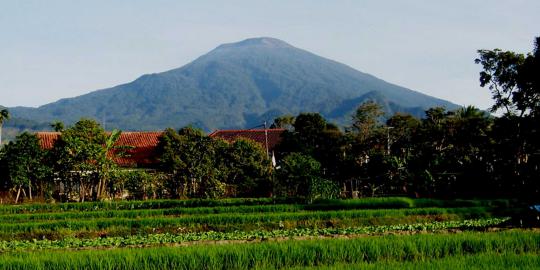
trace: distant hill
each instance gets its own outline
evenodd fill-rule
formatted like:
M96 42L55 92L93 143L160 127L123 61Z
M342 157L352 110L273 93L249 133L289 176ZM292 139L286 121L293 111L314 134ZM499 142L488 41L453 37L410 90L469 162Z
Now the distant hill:
M11 140L12 140L19 134L25 131L33 132L37 131L46 130L50 130L51 128L50 123L41 123L31 120L14 117L10 117L10 119L4 121L2 128L2 143L6 143ZM0 110L6 107L0 106Z
M340 63L316 55L273 38L254 38L235 43L224 44L182 67L161 73L144 75L130 83L72 98L63 99L37 108L16 107L9 109L16 118L31 119L38 122L50 122L58 119L70 124L84 117L90 117L106 123L107 128L120 128L124 130L154 130L169 127L177 128L190 124L207 130L250 127L283 114L296 114L300 112L319 112L329 119L341 124L348 124L351 114L359 104L367 100L374 100L382 104L389 115L399 111L420 115L424 109L434 106L444 106L450 109L457 108L455 104L389 83Z

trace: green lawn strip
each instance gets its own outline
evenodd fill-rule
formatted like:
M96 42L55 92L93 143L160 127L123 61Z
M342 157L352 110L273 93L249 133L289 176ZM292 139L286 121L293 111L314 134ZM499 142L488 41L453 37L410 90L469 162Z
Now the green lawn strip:
M491 227L505 222L508 218L493 218L485 219L423 223L379 226L370 226L340 229L334 228L310 229L277 230L269 231L256 231L246 232L242 231L224 232L217 232L213 231L177 234L160 234L138 235L123 237L109 237L88 239L68 238L60 240L44 240L0 241L0 250L5 251L21 249L48 249L71 248L97 247L128 246L170 244L199 241L242 240L248 240L287 237L320 236L343 235L376 234L390 232L405 232L432 231L452 229L460 229L467 230Z
M345 264L339 263L334 265L330 265L306 267L299 267L291 268L288 270L332 270L365 269L431 269L446 269L450 270L463 269L476 269L493 270L497 269L520 270L527 270L540 269L540 253L525 253L517 254L509 252L497 253L499 252L487 252L470 255L464 255L452 256L436 259L431 259L416 261L399 261L393 260L385 261L381 261L373 263L365 263Z
M458 234L427 234L369 237L350 239L325 239L297 241L266 242L253 244L197 245L182 247L123 248L103 250L68 250L16 251L0 254L0 269L278 269L321 266L367 264L374 267L375 263L389 264L396 267L402 265L413 267L416 262L419 266L441 265L454 262L460 269L464 264L459 262L460 258L464 258L464 263L475 258L467 259L466 256L486 254L480 259L487 263L493 256L510 254L515 262L520 259L512 255L525 256L528 262L518 262L527 265L536 263L531 254L540 254L540 233L527 231L509 231L485 233L469 232ZM504 259L496 259L493 263L502 263ZM500 265L503 270L506 265ZM508 260L510 266L512 261Z

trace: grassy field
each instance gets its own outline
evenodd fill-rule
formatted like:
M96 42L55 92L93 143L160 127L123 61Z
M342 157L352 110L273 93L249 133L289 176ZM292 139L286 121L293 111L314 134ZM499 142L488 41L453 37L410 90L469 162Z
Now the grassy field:
M453 201L400 198L373 198L369 199L318 201L312 204L304 204L294 200L258 199L129 201L89 203L0 205L0 269L265 269L288 268L300 269L417 268L443 268L450 269L475 267L482 269L533 269L540 266L538 258L540 254L540 232L536 230L515 229L507 226L509 217L518 206L515 201L499 200L463 200Z

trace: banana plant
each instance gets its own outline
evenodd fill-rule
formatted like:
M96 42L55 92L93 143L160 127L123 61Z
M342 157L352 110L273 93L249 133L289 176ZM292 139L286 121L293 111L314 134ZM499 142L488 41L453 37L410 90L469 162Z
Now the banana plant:
M107 181L108 181L113 170L114 170L115 164L113 160L114 156L115 145L119 138L121 134L120 130L114 129L108 137L106 141L103 149L100 155L99 161L99 180L95 196L98 199L103 199L106 193Z

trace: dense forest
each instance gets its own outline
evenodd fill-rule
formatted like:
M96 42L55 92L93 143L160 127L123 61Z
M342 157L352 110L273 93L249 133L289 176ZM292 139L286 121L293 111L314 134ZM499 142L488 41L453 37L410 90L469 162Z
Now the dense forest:
M84 119L65 129L58 122L54 128L63 132L51 150L42 150L35 134L23 133L0 150L0 187L5 193L3 197L19 202L21 198L47 200L74 201L113 199L128 193L130 198L212 198L228 196L233 197L295 197L311 201L318 198L400 195L443 198L486 197L503 197L538 198L540 194L540 150L538 130L540 123L540 38L536 38L534 52L525 55L503 50L480 50L476 63L483 67L480 77L480 84L492 92L494 104L491 109L492 114L470 106L449 111L439 106L426 110L423 119L399 113L386 117L380 105L374 102L364 102L357 109L348 126L340 128L317 113L304 113L294 116L282 116L275 119L272 126L287 129L276 153L277 163L273 164L271 159L260 145L248 140L241 140L231 143L211 138L198 129L187 127L178 130L166 129L158 145L159 165L151 170L127 170L118 168L114 161L115 155L122 155L122 150L114 147L120 131L106 133L96 121Z

